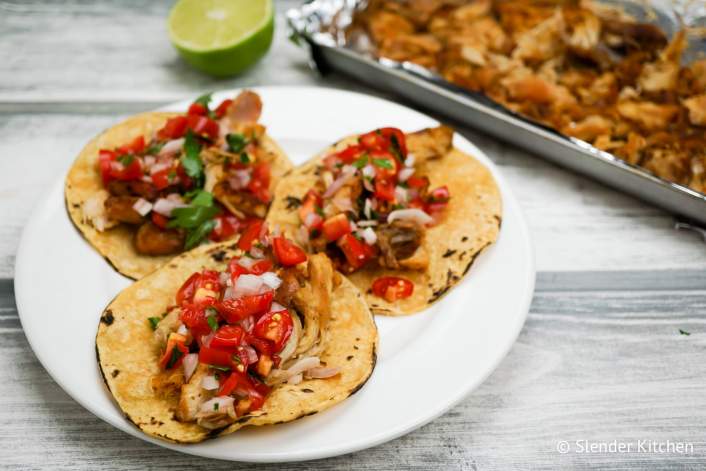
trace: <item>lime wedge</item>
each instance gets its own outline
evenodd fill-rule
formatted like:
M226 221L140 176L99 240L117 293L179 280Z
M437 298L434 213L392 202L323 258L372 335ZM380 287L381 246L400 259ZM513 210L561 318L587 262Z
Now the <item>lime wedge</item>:
M194 67L209 74L221 77L237 74L252 65L264 55L271 45L274 28L274 9L271 0L179 0L171 10L168 21L168 29L171 42L185 60Z

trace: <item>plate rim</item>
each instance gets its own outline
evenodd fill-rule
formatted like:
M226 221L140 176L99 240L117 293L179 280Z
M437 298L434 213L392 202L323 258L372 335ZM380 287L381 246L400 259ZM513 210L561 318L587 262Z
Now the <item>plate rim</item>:
M457 393L446 400L423 419L366 438L342 447L333 447L309 451L305 450L294 453L271 454L264 457L258 454L241 454L237 459L203 452L187 445L168 442L151 437L124 420L115 421L77 394L72 393L60 376L56 375L46 366L42 350L36 348L31 337L27 333L23 319L25 286L24 260L30 256L24 254L30 250L28 241L39 212L52 200L51 196L62 188L68 171L64 171L47 188L33 206L28 221L23 228L16 253L15 272L13 283L18 316L30 348L44 369L68 396L101 420L134 437L161 447L194 456L238 462L273 463L304 461L345 455L376 446L398 438L431 422L459 404L481 385L500 365L516 342L528 316L536 281L536 269L534 243L525 215L514 193L496 165L485 152L462 134L456 131L457 137L482 157L482 164L488 168L498 183L503 200L503 213L510 208L517 222L516 230L524 245L521 251L527 254L524 291L524 297L519 304L522 308L514 325L504 328L512 334L505 337L505 343L493 362L488 363L483 374L459 388ZM293 93L299 90L357 96L379 101L396 106L438 122L436 118L414 108L374 95L329 87L313 86L270 86L239 87L215 90L213 94L236 93L244 88L257 91L277 90ZM157 108L151 111L162 111L188 104L189 100L180 100ZM110 398L115 407L114 399Z

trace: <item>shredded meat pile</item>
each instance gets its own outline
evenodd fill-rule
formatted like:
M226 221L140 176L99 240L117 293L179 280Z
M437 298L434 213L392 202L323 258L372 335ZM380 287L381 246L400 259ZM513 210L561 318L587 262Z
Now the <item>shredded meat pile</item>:
M484 93L507 108L642 167L663 178L706 193L706 58L684 66L680 63L688 40L683 30L669 41L663 32L654 26L637 22L621 11L583 0L370 0L367 7L357 14L347 34L350 44L362 44L365 37L373 44L377 55L400 61L410 61L434 70L453 83Z

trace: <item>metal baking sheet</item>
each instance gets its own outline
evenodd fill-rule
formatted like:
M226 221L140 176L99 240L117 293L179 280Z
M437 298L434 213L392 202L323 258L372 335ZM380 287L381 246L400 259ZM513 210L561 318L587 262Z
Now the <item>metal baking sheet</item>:
M424 68L410 63L400 63L384 59L377 59L347 47L341 31L350 21L353 12L360 0L313 0L288 12L287 17L294 41L307 43L311 49L312 58L321 71L335 69L377 88L391 92L421 106L447 116L528 150L559 165L590 176L619 190L636 196L676 214L706 225L706 195L683 186L667 181L580 140L564 136L553 130L518 116L480 94L471 92L450 83ZM677 23L675 15L666 14L656 15L659 25L669 33L673 32ZM691 21L697 25L705 25L706 12L690 9Z

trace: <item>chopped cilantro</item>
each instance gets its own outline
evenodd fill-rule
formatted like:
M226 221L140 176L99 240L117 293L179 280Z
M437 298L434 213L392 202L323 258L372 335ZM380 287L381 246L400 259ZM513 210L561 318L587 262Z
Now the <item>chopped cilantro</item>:
M213 405L213 410L216 411L219 409L219 403L217 402L216 401Z
M397 160L403 161L404 159L402 155L401 146L396 136L397 135L392 134L390 137L391 145L390 151L399 159Z
M180 349L175 346L172 350L170 358L166 366L166 369L171 369L178 361L183 355L183 353Z
M692 334L691 333L687 331L680 329L679 328L679 333L682 335L688 336Z
M203 106L208 110L209 108L209 104L211 100L212 96L212 93L208 93L198 97L194 102L199 104Z
M378 167L388 169L392 169L394 168L392 163L387 159L373 159L373 164Z
M185 136L184 149L184 154L181 159L182 166L187 175L196 181L198 187L202 187L203 173L203 163L200 157L201 146L195 134L190 129Z
M218 214L219 210L216 206L201 206L198 205L173 209L171 214L172 218L168 223L168 227L173 228L195 229Z
M122 165L127 166L128 166L133 163L134 159L134 155L132 154L126 154L118 157L117 159Z
M165 144L166 143L154 142L146 149L146 155L155 155L159 153Z
M187 235L184 246L186 250L188 250L194 247L203 240L206 236L212 232L216 225L216 220L211 219L204 222L194 230L190 231Z
M241 152L247 144L248 142L246 138L243 134L239 133L230 133L226 135L226 141L231 152L236 153Z
M367 165L368 161L368 154L364 154L356 160L352 165L356 168L361 169Z
M157 326L161 319L160 317L149 317L148 320L151 326L152 330L156 330Z
M191 198L190 204L194 206L202 206L204 207L213 206L213 195L209 192L202 190L198 190Z
M247 153L243 152L240 155L240 162L244 164L250 163L250 159Z
M206 319L212 331L216 331L218 328L218 322L215 315L207 315Z
M223 372L227 372L230 371L230 367L228 367L217 365L209 365L210 368Z

